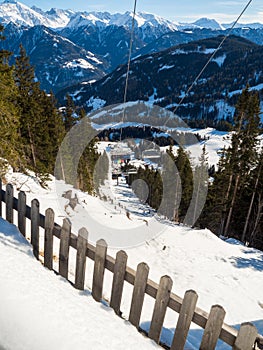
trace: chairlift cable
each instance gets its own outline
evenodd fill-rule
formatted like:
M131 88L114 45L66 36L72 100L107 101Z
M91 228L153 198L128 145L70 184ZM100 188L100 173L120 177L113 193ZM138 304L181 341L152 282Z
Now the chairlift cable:
M124 103L128 102L127 101L127 95L128 83L130 67L132 51L134 35L135 23L136 10L137 4L137 0L135 0L134 5L133 15L132 22L132 27L131 32L129 49L128 62L126 76L125 88L124 93Z
M187 97L194 86L216 54L220 49L224 43L226 39L230 36L233 30L237 24L240 19L246 11L251 4L253 0L249 0L237 18L233 23L228 32L223 38L214 52L213 52L204 66L198 74L191 85L190 86L173 111L174 115L176 113L178 109L184 101L186 97ZM132 22L132 26L130 40L128 60L126 76L124 95L123 103L125 104L127 101L128 82L129 78L130 67L132 51L135 25L135 18L136 14L137 0L134 1L134 6ZM122 123L124 121L125 111L126 107L124 106L122 119ZM122 138L122 129L121 127L120 138L120 142ZM166 121L165 125L167 123L170 118Z
M134 3L133 15L132 20L132 25L130 39L129 50L127 68L125 84L124 95L123 104L126 105L124 104L128 101L127 100L128 83L129 77L130 67L131 59L133 44L134 35L135 23L136 10L137 4L137 0L135 0ZM126 107L124 105L122 120L120 121L123 122L124 120ZM120 138L120 142L122 138L122 129L121 127Z
M179 103L173 111L174 115L178 109L185 99L189 94L193 87L196 83L205 70L216 54L222 46L225 41L231 34L236 25L242 16L246 11L252 2L254 0L249 0L248 2L233 24L232 25L228 33L224 36L222 40L216 49L212 54L208 60L195 79L182 98Z

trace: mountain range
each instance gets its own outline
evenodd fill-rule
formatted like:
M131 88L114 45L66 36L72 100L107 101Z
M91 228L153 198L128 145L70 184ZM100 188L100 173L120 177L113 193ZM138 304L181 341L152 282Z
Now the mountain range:
M131 12L111 14L108 12L92 12L67 10L52 8L48 11L44 11L36 6L29 7L15 0L5 0L0 3L0 21L4 24L11 22L21 25L28 26L43 25L55 29L67 27L76 27L92 25L102 28L112 25L123 26L132 26L132 14ZM152 26L154 33L157 26L162 26L172 31L188 28L207 28L216 30L221 29L227 29L232 26L233 23L220 23L213 19L203 18L191 23L182 23L168 20L156 15L142 12L136 13L135 22L135 27L142 28ZM249 24L237 24L237 27L245 27L257 29L259 28L263 28L263 24L259 23L251 23Z
M263 42L263 23L239 24L231 31L232 23L222 24L212 19L202 18L192 23L176 23L150 13L136 13L133 39L132 58L128 95L131 100L138 99L148 100L167 108L175 106L206 60L218 41L217 37L231 34L227 45L218 52L206 73L197 85L203 91L205 102L202 106L192 100L198 96L197 87L187 99L185 110L181 109L186 116L192 113L198 118L203 108L216 118L220 117L218 110L223 109L219 102L232 91L240 91L248 81L252 85L261 84L261 73L263 69L257 59L261 51ZM121 101L129 48L133 13L84 12L51 8L48 12L34 6L30 7L13 0L6 0L0 4L0 23L4 24L6 40L0 43L0 48L14 52L14 59L19 53L19 44L22 43L35 69L36 78L40 81L41 87L47 91L53 90L62 102L64 93L70 92L75 97L76 103L88 109L93 108L97 102L99 106ZM226 114L232 115L234 98L230 95ZM210 88L215 91L219 89L217 103L213 102L214 94L208 97ZM244 64L248 64L251 70L246 70ZM197 48L204 47L207 52Z
M223 119L231 121L238 95L248 83L252 90L263 91L263 75L262 66L263 47L243 38L236 36L229 36L220 49L216 51L223 37L219 36L172 47L160 52L136 58L131 62L127 95L129 101L142 100L172 110L177 109L177 113L185 119L200 120L207 124L201 126L214 126L213 122ZM74 98L77 104L89 110L104 106L123 102L123 93L125 86L127 66L120 66L110 74L98 81L91 84L79 84L66 89L57 95L62 101L66 93L70 93ZM214 56L201 77L195 83L187 97L185 93L206 64L212 53ZM178 108L178 103L184 98L183 104Z

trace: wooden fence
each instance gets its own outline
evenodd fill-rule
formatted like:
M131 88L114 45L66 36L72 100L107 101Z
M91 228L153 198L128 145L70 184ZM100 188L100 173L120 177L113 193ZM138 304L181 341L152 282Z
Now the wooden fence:
M250 323L243 323L238 331L224 323L225 311L221 305L213 305L209 313L202 310L196 306L198 297L196 292L192 290L186 291L183 299L171 292L173 282L169 276L163 276L158 284L148 279L149 269L148 265L142 262L137 267L136 271L127 266L127 254L123 251L118 252L115 259L107 254L107 245L104 240L100 240L96 243L96 247L90 244L87 238L88 234L86 228L80 229L77 236L71 232L71 222L64 218L62 227L55 223L53 209L46 209L45 216L39 213L39 203L37 199L32 200L30 207L26 203L26 196L24 192L19 193L18 198L14 198L12 184L6 185L6 191L2 190L2 186L0 182L0 216L2 216L2 202L6 204L6 220L13 223L15 209L18 213L18 228L25 237L26 231L26 218L31 220L31 242L35 257L39 260L39 229L44 228L44 266L51 270L53 269L53 236L60 238L58 273L68 280L68 273L69 251L70 247L76 249L75 288L83 291L85 282L85 275L86 257L94 261L94 266L92 288L92 296L97 302L102 299L103 282L105 269L113 273L113 278L110 301L110 305L118 316L122 315L120 309L124 284L124 280L133 286L133 291L129 315L129 321L140 330L140 320L145 294L151 296L155 301L148 337L159 343L167 307L179 314L170 350L183 350L185 345L187 336L192 322L204 329L200 347L201 350L214 350L219 339L231 346L233 350L249 350L256 349L256 345L262 348L262 336L258 334L256 327Z

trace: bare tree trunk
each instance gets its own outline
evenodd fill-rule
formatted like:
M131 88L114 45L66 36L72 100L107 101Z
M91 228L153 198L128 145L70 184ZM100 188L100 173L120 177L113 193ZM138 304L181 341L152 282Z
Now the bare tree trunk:
M33 139L30 127L28 124L28 131L30 144L33 161L33 164L36 169L36 159L35 150L34 146Z
M181 196L180 185L180 177L178 172L177 175L176 183L175 194L175 198L174 215L173 214L175 223L176 222L179 222L179 209L180 203L179 201Z
M220 234L222 234L225 236L227 235L232 215L233 208L235 203L236 195L238 187L240 176L241 175L237 175L235 184L234 191L228 215L226 225L225 223L225 213L223 216L222 218L220 230ZM229 180L228 190L227 190L225 202L224 211L226 213L227 206L227 202L230 196L230 192L233 180L233 173L231 173ZM242 125L244 118L244 112L242 112L240 117L238 129L236 133L239 134L241 130ZM236 152L237 150L237 145L235 148Z
M245 241L245 237L249 221L253 206L256 193L258 185L261 172L261 167L262 169L261 163L259 169L257 176L254 188L252 196L250 203L249 209L247 214L246 219L245 225L243 231L241 240L244 242Z
M61 168L62 179L65 181L65 177L64 166L62 160L61 151L59 151L59 155Z
M227 192L225 198L225 204L224 204L222 217L221 219L220 230L219 234L222 235L224 234L225 218L227 208L227 204L230 194L230 192L232 184L233 177L233 173L232 172L229 178L229 182Z
M234 191L231 203L228 214L226 225L224 231L224 235L225 237L228 233L230 223L232 216L233 208L235 203L237 191L239 183L240 177L240 175L237 175L235 183Z
M198 187L196 193L195 203L194 208L193 220L193 224L194 224L196 219L197 213L197 207L199 200L200 191L201 185L201 171L203 170L199 169L200 172L198 182Z
M262 214L263 215L262 211L263 205L263 198L262 200L261 195L259 195L258 203L259 201L257 213L253 230L250 237L249 244L250 246L254 244L253 243L254 236L258 226L261 219Z

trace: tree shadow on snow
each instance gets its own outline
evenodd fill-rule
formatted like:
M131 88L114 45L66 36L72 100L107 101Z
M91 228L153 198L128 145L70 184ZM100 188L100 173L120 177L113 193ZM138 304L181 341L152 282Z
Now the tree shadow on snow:
M204 330L197 326L195 326L199 328L194 329L190 329L187 338L184 350L199 350ZM160 339L160 342L165 345L170 347L171 346L175 330L175 328L167 328L163 327ZM231 350L232 348L231 346L225 343L219 339L216 346L216 350ZM263 333L263 320L258 320L254 321L249 321L255 325L260 335ZM146 333L148 334L150 327L151 322L147 321L140 324L140 328ZM236 329L239 330L240 324L236 325L230 326Z
M263 254L261 254L256 258L252 258L234 257L230 258L233 260L232 263L234 266L241 269L246 268L251 268L258 271L263 271Z
M12 248L18 250L31 256L33 256L33 252L32 251L31 246L24 236L20 233L18 229L15 225L11 224L2 218L0 216L0 243Z

